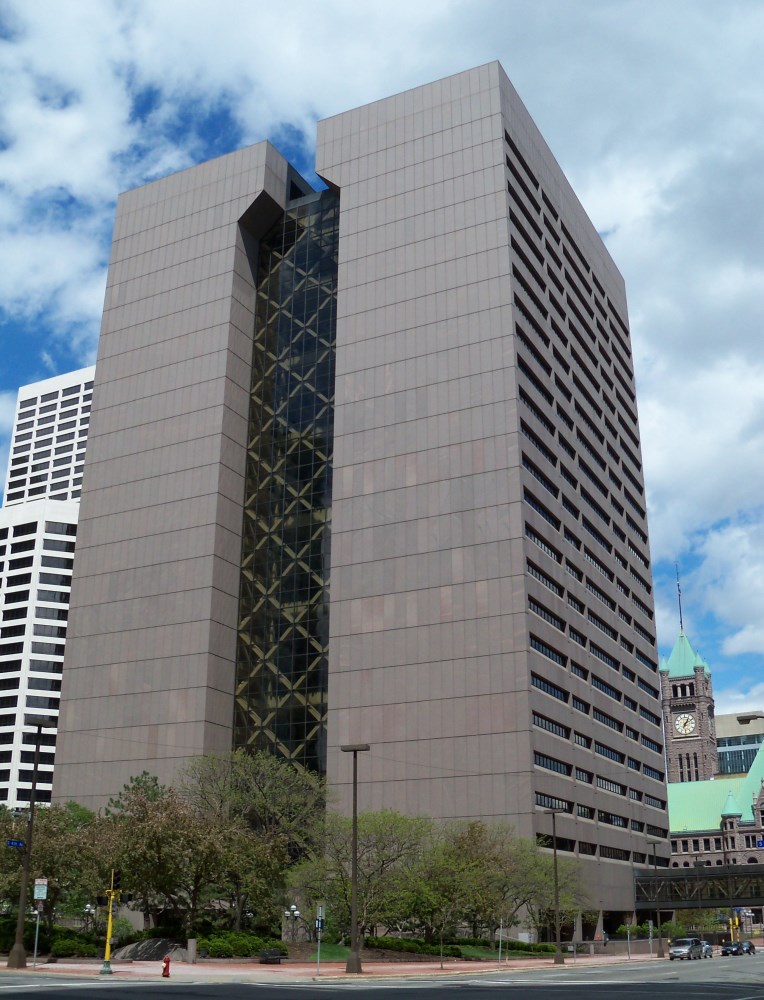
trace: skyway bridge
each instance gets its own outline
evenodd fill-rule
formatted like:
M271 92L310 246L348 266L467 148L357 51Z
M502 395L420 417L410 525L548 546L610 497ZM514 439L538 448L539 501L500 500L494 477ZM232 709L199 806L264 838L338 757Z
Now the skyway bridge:
M634 881L635 907L636 912L698 908L737 908L764 907L764 865L750 865L701 866L635 873Z

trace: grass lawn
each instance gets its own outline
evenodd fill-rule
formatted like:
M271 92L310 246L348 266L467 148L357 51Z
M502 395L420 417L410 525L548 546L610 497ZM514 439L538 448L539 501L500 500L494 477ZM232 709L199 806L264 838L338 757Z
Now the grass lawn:
M320 955L321 961L334 962L342 961L346 963L349 953L349 947L326 942L322 942ZM314 961L317 961L317 950L314 950L310 959Z
M321 961L332 962L346 962L349 952L349 947L330 943L322 942L321 949ZM461 950L464 956L498 963L498 947L493 950L481 947L461 945ZM513 950L509 951L502 948L502 961L512 958L548 958L549 955ZM317 961L317 953L315 949L310 957L312 961ZM438 955L432 955L427 958L432 961L438 961ZM404 953L390 951L389 955L400 955Z

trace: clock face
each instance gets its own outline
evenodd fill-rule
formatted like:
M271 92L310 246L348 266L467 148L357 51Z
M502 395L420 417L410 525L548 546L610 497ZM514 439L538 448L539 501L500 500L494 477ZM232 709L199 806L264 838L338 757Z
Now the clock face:
M686 736L692 734L696 727L696 721L694 716L687 713L677 715L674 725L678 734Z

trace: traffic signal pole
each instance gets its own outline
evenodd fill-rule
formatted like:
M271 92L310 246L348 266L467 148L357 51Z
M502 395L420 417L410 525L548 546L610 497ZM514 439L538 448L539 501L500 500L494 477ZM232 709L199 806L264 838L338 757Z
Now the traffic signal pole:
M108 912L106 932L106 941L103 965L99 974L111 975L112 971L110 964L111 950L113 906L115 899L118 903L121 895L120 885L121 879L121 873L112 869L111 874L111 883L110 887L106 892L108 900Z

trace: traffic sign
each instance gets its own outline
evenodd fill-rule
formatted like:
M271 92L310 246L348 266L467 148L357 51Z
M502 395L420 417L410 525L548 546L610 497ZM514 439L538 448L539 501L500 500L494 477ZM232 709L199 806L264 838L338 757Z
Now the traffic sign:
M758 839L756 842L756 846L760 848L764 848L764 839Z
M316 930L320 931L324 931L324 918L318 917L315 922L315 926Z
M25 842L22 840L9 839L5 842L7 846L13 848L20 849L25 847Z
M47 897L47 892L48 882L47 878L39 878L35 879L34 890L34 900L45 900Z

